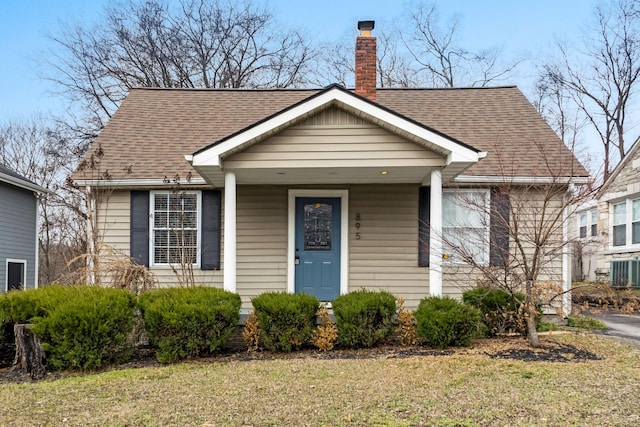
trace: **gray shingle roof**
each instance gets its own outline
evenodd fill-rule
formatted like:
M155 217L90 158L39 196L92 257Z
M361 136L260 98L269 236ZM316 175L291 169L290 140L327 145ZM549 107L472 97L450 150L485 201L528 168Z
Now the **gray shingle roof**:
M167 176L196 174L184 159L184 155L193 153L321 91L321 89L234 90L224 89L159 89L142 88L133 89L98 137L92 150L100 145L104 153L100 172L108 171L114 179L155 179ZM488 176L585 176L589 175L516 86L491 88L439 89L377 89L378 104L480 150L489 152L487 157L464 172L465 175ZM77 172L74 179L90 178Z

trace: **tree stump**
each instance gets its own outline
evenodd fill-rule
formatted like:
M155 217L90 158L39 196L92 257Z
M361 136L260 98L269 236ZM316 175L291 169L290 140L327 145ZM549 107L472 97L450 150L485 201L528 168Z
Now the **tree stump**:
M30 330L31 324L14 324L14 330L16 351L14 360L12 370L18 370L29 374L32 379L42 379L45 375L46 370L45 363L45 355L40 341Z

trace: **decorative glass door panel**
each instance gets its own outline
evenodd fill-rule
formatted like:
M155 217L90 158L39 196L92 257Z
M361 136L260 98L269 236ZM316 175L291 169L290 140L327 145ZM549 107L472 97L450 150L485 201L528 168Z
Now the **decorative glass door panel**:
M340 287L340 235L341 225L340 220L341 198L320 198L298 197L296 201L295 272L295 293L304 293L314 295L321 301L331 301L339 295Z

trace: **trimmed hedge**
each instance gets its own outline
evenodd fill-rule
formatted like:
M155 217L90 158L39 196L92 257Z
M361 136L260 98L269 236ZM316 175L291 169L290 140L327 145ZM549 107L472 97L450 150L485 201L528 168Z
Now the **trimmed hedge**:
M0 323L6 324L27 323L32 323L33 318L47 316L51 310L56 308L62 303L67 301L75 295L77 287L72 286L53 285L34 289L29 289L22 291L13 291L0 295Z
M338 331L338 339L341 344L350 348L364 348L373 347L384 341L392 334L394 326L393 319L396 309L396 301L393 295L385 291L378 291L358 290L338 297L332 303Z
M318 299L314 296L302 294L292 294L281 292L267 292L252 299L252 304L256 313L260 330L260 342L267 350L279 352L289 352L299 349L309 342L316 327L316 314L320 305Z
M134 312L136 305L133 295L123 290L86 286L50 286L37 289L8 293L0 298L0 314L3 323L33 323L32 331L40 339L47 358L47 364L50 369L71 370L92 370L102 367L106 364L119 363L128 360L134 351L127 338L134 325Z
M482 317L480 310L476 308L446 296L444 297L428 297L422 299L415 313L418 334L426 345L439 348L445 348L449 346L468 346L473 338L477 335Z
M156 359L162 363L171 363L178 360L213 353L224 344L238 324L241 301L239 295L216 288L199 286L188 288L171 288L149 291L140 295L139 302L147 333L151 344L157 348Z

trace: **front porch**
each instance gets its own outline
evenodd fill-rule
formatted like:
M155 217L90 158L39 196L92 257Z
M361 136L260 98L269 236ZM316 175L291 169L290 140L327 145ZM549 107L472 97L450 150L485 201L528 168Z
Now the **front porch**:
M268 291L282 291L295 292L295 235L293 198L306 196L317 197L337 196L344 200L341 220L339 293L363 288L372 290L385 289L406 299L408 306L416 306L421 298L433 293L431 282L433 268L419 267L419 184L374 185L356 184L320 188L316 186L291 187L282 185L240 185L236 187L235 275L225 274L228 260L228 245L223 245L222 286L241 295L243 299L243 307L249 307L251 298ZM223 241L229 240L227 221L223 219ZM445 294L457 292L446 287L440 291ZM223 195L223 204L229 203Z
M484 157L484 153L396 114L335 85L236 134L185 157L207 182L219 188L223 187L223 287L246 297L254 294L242 288L251 285L245 271L252 269L248 264L263 256L277 263L279 290L316 293L322 301L358 288L387 289L413 302L426 295L442 295L442 184ZM430 187L427 210L421 219L429 229L420 245L419 226L419 189L422 185ZM315 235L316 243L309 243L311 230L301 215L313 216L313 220L323 222L327 236ZM264 241L251 248L243 240L268 234L261 224L279 232L275 241ZM339 214L330 221L316 215L320 210L339 209ZM265 214L275 222L268 226L262 219L264 205L273 207L279 212ZM285 253L285 258L271 258L276 255L268 245L279 241L278 254ZM252 188L255 193L245 200L241 194L245 188ZM309 203L305 214L298 205L305 197ZM274 199L266 195L270 191L277 193L277 208ZM271 261L265 261L264 268L272 270ZM325 198L315 204L312 198ZM268 289L261 285L258 294Z

